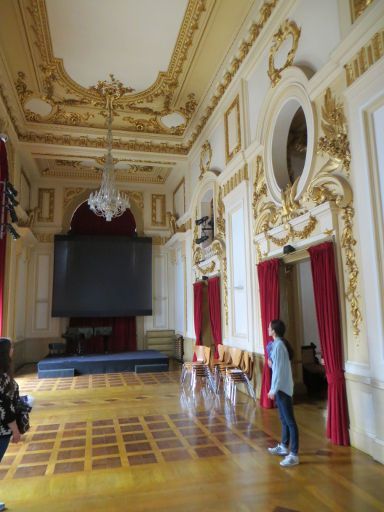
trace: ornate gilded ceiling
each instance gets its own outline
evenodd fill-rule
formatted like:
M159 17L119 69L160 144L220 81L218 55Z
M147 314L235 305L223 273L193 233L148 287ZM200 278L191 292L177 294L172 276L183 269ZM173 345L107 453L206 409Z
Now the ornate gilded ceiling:
M228 57L233 42L255 2L251 0L116 0L107 3L88 0L2 0L2 15L0 19L0 94L23 148L32 154L49 153L49 165L36 164L40 174L63 176L82 169L83 174L90 177L90 171L84 160L72 157L85 147L86 158L100 158L104 152L106 103L98 82L104 82L111 73L122 91L113 101L113 150L119 152L120 161L130 162L131 171L121 169L127 181L161 183L165 181L171 167L164 162L174 155L180 159L185 156L208 120L272 12L277 0L269 0L261 5L259 18L251 27L239 50L235 50L228 69L223 73L221 66ZM153 174L151 178L145 164L136 164L131 160L146 158ZM59 166L61 160L69 160L68 166ZM218 84L212 96L212 84ZM56 156L54 146L59 146ZM41 148L50 146L47 152Z

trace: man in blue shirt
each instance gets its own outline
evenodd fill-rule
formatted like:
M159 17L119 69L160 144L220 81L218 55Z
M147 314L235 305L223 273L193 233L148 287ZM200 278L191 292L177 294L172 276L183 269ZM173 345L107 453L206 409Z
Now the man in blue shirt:
M285 324L280 320L272 320L269 327L269 335L273 337L274 341L270 352L270 356L272 371L272 376L271 387L268 396L271 400L276 400L277 407L282 425L282 438L281 443L272 448L268 448L269 452L274 455L286 456L280 463L281 466L288 467L299 464L298 449L299 440L298 429L295 419L293 409L293 382L289 351L287 347L289 343L284 340L285 328ZM290 452L288 448L290 445Z

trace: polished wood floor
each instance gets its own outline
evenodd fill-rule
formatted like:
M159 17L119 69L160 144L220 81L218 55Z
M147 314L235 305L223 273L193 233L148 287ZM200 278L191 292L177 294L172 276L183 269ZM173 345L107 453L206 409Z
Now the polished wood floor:
M204 388L193 395L179 387L179 372L168 373L136 375L128 373L41 380L33 373L25 373L18 378L22 393L32 394L36 400L31 417L32 428L20 445L11 445L0 467L0 501L5 501L9 510L24 512L47 511L64 512L103 511L222 511L259 512L318 511L384 511L384 467L356 449L332 446L324 436L326 408L325 402L299 403L295 408L301 436L300 466L282 469L279 465L280 458L269 455L266 449L279 439L280 427L276 410L264 410L240 393L235 409L222 398L215 398Z

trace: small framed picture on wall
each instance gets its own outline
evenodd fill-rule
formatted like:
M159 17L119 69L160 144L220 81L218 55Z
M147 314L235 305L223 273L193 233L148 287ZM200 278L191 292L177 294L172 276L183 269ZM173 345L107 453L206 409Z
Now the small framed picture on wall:
M236 97L227 110L224 115L225 139L226 163L228 163L233 157L241 148L240 112L239 96Z

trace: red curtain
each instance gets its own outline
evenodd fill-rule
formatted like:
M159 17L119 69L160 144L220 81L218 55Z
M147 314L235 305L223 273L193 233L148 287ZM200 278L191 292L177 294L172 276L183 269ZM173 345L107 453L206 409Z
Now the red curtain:
M113 218L110 222L106 222L103 218L96 216L90 209L87 202L83 202L77 209L72 217L70 231L71 234L93 235L119 235L134 236L136 231L136 225L134 217L129 208L119 217Z
M83 202L75 212L71 221L71 234L94 235L119 235L134 236L136 232L136 224L132 212L128 209L119 217L113 219L109 223L102 218L95 215L89 208L86 202ZM87 327L112 326L113 330L112 335L109 340L109 348L110 352L134 351L137 349L136 340L136 317L117 317L115 318L74 318L70 319L70 326L77 327L83 326ZM101 353L104 351L103 336L97 336L85 342L85 348L86 352Z
M130 351L136 351L136 317L106 318L70 318L70 327L100 327L105 326L112 327L112 334L109 338L108 343L108 348L111 353ZM85 340L84 345L84 349L85 353L104 353L104 341L103 336L96 336L88 340ZM70 351L74 351L76 347L68 347Z
M327 436L335 445L349 445L349 434L348 429L349 425L345 381L343 367L339 305L333 246L332 242L326 242L309 249L312 273L317 320L319 332L322 354L324 360L328 386L328 405Z
M222 343L221 313L220 286L220 277L213 277L208 280L208 295L209 309L210 321L211 329L215 345L215 358L219 357L217 346Z
M271 370L267 363L267 358L266 347L270 339L268 333L268 328L271 321L279 318L280 306L279 273L279 259L271 259L258 264L257 267L259 286L261 313L265 362L263 368L262 381L260 401L260 405L265 408L273 408L273 401L269 399L267 395L271 384Z
M4 334L3 333L3 309L4 299L5 277L6 244L6 235L5 226L2 226L3 232L3 237L0 241L0 335ZM8 179L8 172L7 153L4 141L0 139L0 181L4 182L4 181ZM6 214L5 210L3 210L5 206L2 202L3 198L4 183L0 185L1 213L1 222L5 222L6 218Z
M196 340L197 346L202 344L201 334L202 330L202 303L203 295L202 297L204 283L202 281L198 281L193 284L194 292L194 321Z

